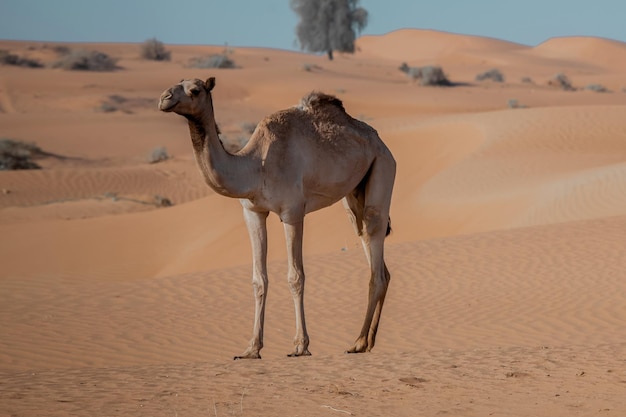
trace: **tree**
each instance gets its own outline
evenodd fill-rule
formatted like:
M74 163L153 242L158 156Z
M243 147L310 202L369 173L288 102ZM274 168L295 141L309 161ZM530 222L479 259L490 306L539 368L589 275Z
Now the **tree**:
M296 33L301 49L311 52L326 52L329 59L333 60L333 51L353 53L356 36L367 24L368 13L364 8L358 7L359 0L290 0L290 4L295 13L299 15L300 20L296 28Z

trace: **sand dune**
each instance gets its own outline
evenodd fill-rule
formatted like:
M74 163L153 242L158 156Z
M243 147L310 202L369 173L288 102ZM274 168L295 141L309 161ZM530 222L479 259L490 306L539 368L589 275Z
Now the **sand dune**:
M42 171L0 171L0 416L9 415L332 415L364 415L555 416L624 414L626 292L624 238L626 230L626 94L626 51L622 42L586 37L554 38L534 47L491 39L409 28L384 35L360 38L356 55L338 55L332 63L321 56L259 48L236 48L228 52L239 68L231 70L189 69L190 58L224 52L223 46L171 46L172 62L150 62L139 59L139 44L63 44L68 47L101 50L119 59L120 70L106 73L3 67L0 73L0 136L32 142L56 156L41 159ZM185 120L156 111L156 101L162 90L184 77L216 76L215 108L225 143L243 143L246 129L267 114L292 105L312 89L339 95L350 113L375 127L397 158L398 171L391 212L393 230L385 254L393 276L374 352L355 356L343 354L358 332L365 309L368 273L360 243L339 203L307 217L305 228L306 307L313 357L288 360L294 331L292 299L287 285L283 229L275 215L269 221L270 280L263 361L230 361L244 349L251 331L253 310L248 238L238 201L220 197L206 187L194 163ZM397 68L402 61L414 65L442 65L457 88L426 88L410 82ZM0 48L50 64L58 57L52 44L0 41ZM561 91L546 84L556 72L565 72L579 89L592 82L604 85L613 92ZM476 73L496 67L507 76L504 83L474 81ZM173 158L156 164L147 163L150 151L163 145ZM172 208L153 204L156 195L170 199ZM509 108L512 98L526 108Z
M382 58L400 60L407 60L406 56L424 59L435 59L455 53L491 53L497 51L507 51L525 48L523 45L496 39L428 30L408 29L402 29L383 35L373 35L360 37L357 44L360 52L373 54Z
M589 37L562 37L547 40L534 48L535 53L558 58L565 58L574 61L585 61L607 69L613 71L623 71L626 67L626 43L608 39Z

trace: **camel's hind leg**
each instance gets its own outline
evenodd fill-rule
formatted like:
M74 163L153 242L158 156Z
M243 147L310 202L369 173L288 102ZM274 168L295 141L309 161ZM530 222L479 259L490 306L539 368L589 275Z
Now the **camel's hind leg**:
M376 335L385 298L390 279L390 274L384 261L384 240L389 231L389 211L392 191L395 174L395 162L391 158L380 161L375 161L367 176L355 190L344 199L344 204L355 228L356 232L360 235L370 268L371 278L370 276L368 303L366 314L360 334L354 344L347 352L354 353L369 351L374 347Z

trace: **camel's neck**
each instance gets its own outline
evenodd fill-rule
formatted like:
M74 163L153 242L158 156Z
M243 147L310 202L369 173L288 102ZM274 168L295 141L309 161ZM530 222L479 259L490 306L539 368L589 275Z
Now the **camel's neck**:
M193 149L197 164L201 171L207 184L218 193L225 196L237 198L248 198L254 185L253 180L259 176L254 174L255 162L245 156L234 155L227 152L219 138L217 126L214 117L212 103L209 95L207 106L207 111L200 117L187 116Z

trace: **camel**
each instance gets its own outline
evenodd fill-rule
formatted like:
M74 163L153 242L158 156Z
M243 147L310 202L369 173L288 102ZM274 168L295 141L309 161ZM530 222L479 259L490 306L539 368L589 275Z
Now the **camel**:
M160 97L159 106L160 111L177 113L187 119L196 162L208 186L219 194L240 200L252 248L252 282L255 301L253 336L246 350L234 359L261 359L260 352L263 347L263 333L266 297L268 291L266 218L270 212L276 213L283 224L288 252L288 281L295 306L296 332L293 352L287 356L310 356L304 309L303 224L306 214L331 205L342 199L355 230L361 239L371 271L367 309L361 332L347 353L367 352L373 348L383 305L390 279L390 274L384 261L384 240L391 230L389 214L396 164L390 151L372 127L349 116L338 98L318 92L311 93L303 98L299 105L267 116L258 124L248 143L236 153L227 153L219 137L219 130L215 120L212 96L216 78L211 77L204 81L197 79L186 79L164 91Z

